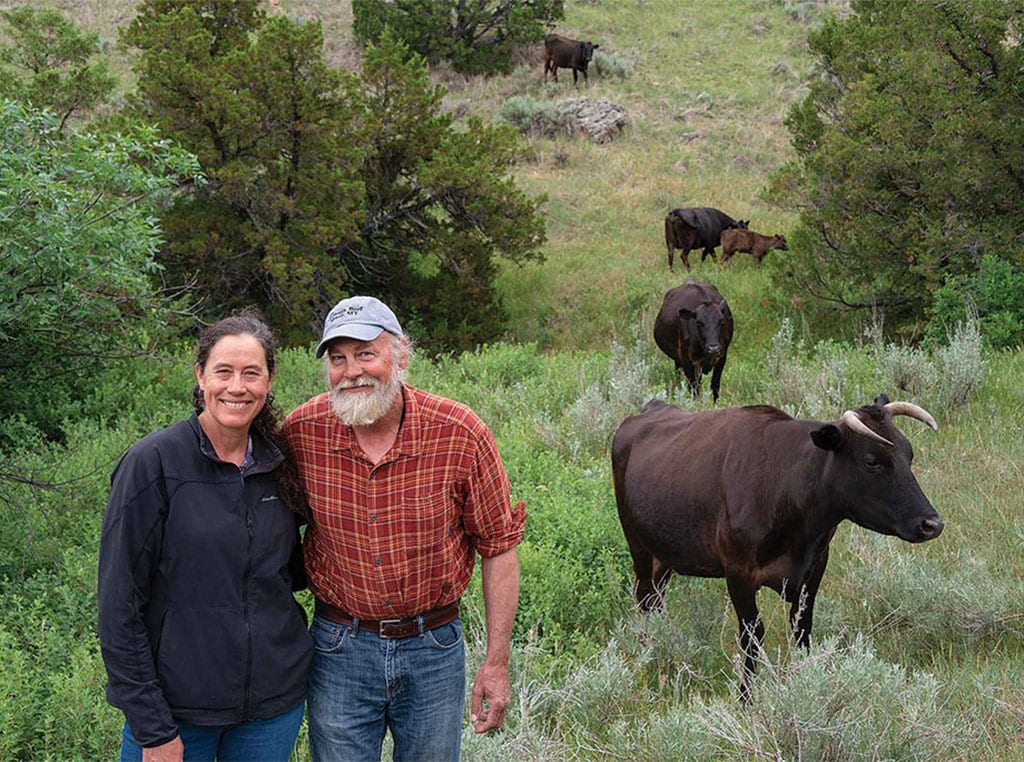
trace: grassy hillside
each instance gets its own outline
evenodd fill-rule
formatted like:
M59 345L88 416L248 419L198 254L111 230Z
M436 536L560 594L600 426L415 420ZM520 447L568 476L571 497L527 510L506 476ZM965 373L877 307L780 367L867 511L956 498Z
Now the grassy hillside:
M623 0L585 3L569 0L559 32L598 43L600 53L631 64L628 77L600 76L592 66L589 87L574 87L566 71L558 84L543 81L543 46L520 50L517 69L507 77L469 78L441 69L433 75L449 89L446 104L459 114L475 113L491 119L506 99L517 94L557 101L574 97L605 98L626 107L630 119L624 133L602 145L580 137L529 139L530 157L516 171L521 184L530 194L547 194L548 240L545 263L505 267L499 283L512 315L511 339L560 348L607 347L609 337L630 336L657 306L664 291L685 279L686 272L668 273L662 229L664 213L677 206L715 206L750 222L753 230L785 233L792 219L758 200L767 175L791 155L783 120L789 105L803 94L802 80L810 64L804 41L808 25L827 11L846 8L846 1L732 0L721 4L695 0ZM781 313L791 310L786 295L769 292L767 272L753 273L749 258L740 254L728 272L696 257L693 276L714 281L732 304L744 338L757 347L772 333ZM351 4L329 0L270 0L267 11L323 22L327 57L340 67L356 67L359 53L351 43ZM129 52L117 46L117 31L133 17L133 0L44 0L100 34L130 88ZM772 252L764 270L785 253Z

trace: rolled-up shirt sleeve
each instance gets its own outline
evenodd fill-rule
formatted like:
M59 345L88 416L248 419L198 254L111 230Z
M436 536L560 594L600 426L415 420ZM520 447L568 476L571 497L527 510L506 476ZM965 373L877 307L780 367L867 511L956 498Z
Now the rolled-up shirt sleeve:
M483 557L495 557L513 548L522 542L526 517L525 504L520 501L512 508L510 483L492 434L486 427L478 439L471 477L468 481L466 501L464 508L464 524L467 532L476 538L476 550Z

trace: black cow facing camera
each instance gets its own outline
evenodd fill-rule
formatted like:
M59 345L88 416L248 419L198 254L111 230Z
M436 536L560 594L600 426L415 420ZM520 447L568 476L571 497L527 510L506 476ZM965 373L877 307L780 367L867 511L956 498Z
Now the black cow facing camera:
M655 320L653 334L657 346L674 361L676 370L684 373L694 398L699 396L702 374L712 372L711 385L714 403L718 400L722 375L734 329L733 316L726 301L711 283L697 283L690 277L684 284L670 290L665 294L662 306Z

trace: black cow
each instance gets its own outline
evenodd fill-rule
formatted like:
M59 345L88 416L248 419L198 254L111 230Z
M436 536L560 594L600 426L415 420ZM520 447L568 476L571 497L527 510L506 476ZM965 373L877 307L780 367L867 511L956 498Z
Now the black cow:
M879 396L874 404L847 411L834 423L795 419L771 406L734 407L689 413L654 399L639 414L625 419L613 437L611 460L619 516L633 560L636 601L641 612L663 607L663 592L672 572L703 577L724 577L739 623L740 644L745 654L740 696L749 698L748 683L764 633L755 597L762 585L773 588L790 604L790 619L797 644L809 645L815 599L828 560L829 544L839 523L848 519L868 529L916 543L939 537L944 524L922 491L911 470L913 447L892 421L895 415L909 415L937 430L935 420L919 406Z
M703 248L701 261L710 255L714 258L714 250L721 244L721 234L724 230L732 228L747 229L749 224L749 220L736 220L718 209L707 207L697 207L695 208L679 208L672 210L670 214L679 216L698 231L700 244ZM684 262L688 252L683 253Z
M698 247L700 239L698 230L688 223L680 216L670 212L666 217L664 225L665 231L665 240L670 271L674 269L674 253L676 249L681 251L680 258L685 267L690 270L688 255L690 251Z
M669 290L664 296L663 303L654 323L654 338L658 347L675 362L676 371L682 370L695 397L700 395L700 383L702 374L713 370L711 385L714 402L718 400L722 372L727 358L727 351L733 335L734 324L732 314L726 301L711 283L696 283L691 277L682 285Z
M557 83L557 68L569 68L573 70L574 85L578 84L578 73L582 72L586 84L588 84L588 65L593 56L593 51L600 46L589 41L580 41L555 34L550 34L545 37L545 62L544 73L546 82L548 71L552 73L554 79Z

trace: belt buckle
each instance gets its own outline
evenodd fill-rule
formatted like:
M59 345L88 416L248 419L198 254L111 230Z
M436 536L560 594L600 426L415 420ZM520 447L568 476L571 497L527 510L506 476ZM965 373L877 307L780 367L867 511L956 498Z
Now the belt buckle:
M379 625L378 634L380 638L391 639L393 636L385 634L385 627L389 625L399 625L403 622L401 618L394 618L390 619L384 619L379 621Z

